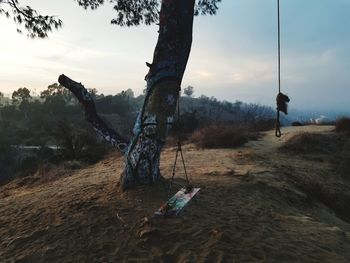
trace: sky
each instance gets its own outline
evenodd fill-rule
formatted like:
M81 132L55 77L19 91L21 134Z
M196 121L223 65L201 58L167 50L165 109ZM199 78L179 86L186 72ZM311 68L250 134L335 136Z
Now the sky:
M144 26L123 28L110 24L110 20L116 16L111 5L107 3L96 11L85 10L72 0L49 1L45 0L21 1L22 6L28 4L42 13L56 15L62 19L64 24L63 28L50 34L48 39L30 39L24 34L18 34L14 23L4 17L0 17L0 91L7 94L23 86L38 93L57 81L58 77L62 73L77 81L81 82L88 88L95 88L102 94L116 94L131 87L137 95L141 93L145 86L144 77L148 70L144 62L152 62L153 53L157 38L157 26ZM277 31L276 0L221 0L217 16L200 16L195 18L192 49L181 87L194 86L196 96L214 96L221 100L250 102L273 106L277 92ZM348 111L350 94L350 0L281 0L281 57L282 91L291 97L290 109L334 111Z

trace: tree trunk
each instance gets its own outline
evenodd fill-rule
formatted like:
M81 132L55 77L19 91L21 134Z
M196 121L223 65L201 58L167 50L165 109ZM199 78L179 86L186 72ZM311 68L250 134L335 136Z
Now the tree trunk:
M72 91L85 108L86 119L91 123L96 131L104 138L115 146L125 154L125 166L124 171L121 177L121 186L123 190L142 184L151 184L159 180L161 176L159 170L160 154L166 138L167 134L173 123L182 80L184 74L192 44L192 35L194 8L195 0L163 0L161 7L159 21L159 35L157 44L155 48L152 64L146 63L150 69L145 78L147 82L147 89L144 104L137 118L133 131L134 135L130 143L129 143L118 134L106 125L98 116L96 112L94 103L90 95L87 91L81 84L74 81L63 75L59 76L59 83Z
M151 68L146 76L147 86L147 91L143 107L136 121L134 129L134 136L129 146L125 159L125 169L121 179L121 185L124 190L139 184L151 184L157 181L161 176L159 171L160 153L165 141L168 132L173 122L183 76L187 64L192 42L192 35L194 8L194 0L162 0L159 22L159 35L157 44L155 50L152 64L146 64Z

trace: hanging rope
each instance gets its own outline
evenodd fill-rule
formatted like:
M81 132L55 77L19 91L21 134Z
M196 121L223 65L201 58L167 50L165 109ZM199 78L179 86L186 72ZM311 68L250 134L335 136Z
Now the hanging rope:
M278 34L278 93L281 93L281 51L280 34L280 2L281 1L277 0L277 16Z
M276 108L277 114L276 118L275 131L275 136L280 138L282 134L280 128L281 127L280 122L280 113L281 111L286 114L287 114L287 104L290 100L289 97L281 92L281 51L280 22L280 2L281 1L277 0L277 16L278 36L278 94L276 98L277 110Z
M280 57L280 5L279 0L277 0L277 17L278 35L278 93L279 95L281 92L281 74L280 65L281 67L280 59L281 55ZM275 136L277 137L281 137L280 122L280 112L278 108L278 94L277 96L276 100L277 106L277 112L275 130Z

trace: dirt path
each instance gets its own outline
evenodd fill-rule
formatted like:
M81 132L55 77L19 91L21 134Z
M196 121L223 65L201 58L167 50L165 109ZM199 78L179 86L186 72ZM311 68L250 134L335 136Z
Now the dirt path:
M350 262L350 224L336 216L333 210L294 183L296 176L318 176L329 171L327 164L311 162L295 156L279 154L278 148L291 135L301 131L330 132L333 127L315 126L282 129L285 135L280 139L273 138L273 132L268 132L260 140L252 142L239 149L201 150L190 144L184 147L189 174L194 184L202 188L200 193L181 216L172 219L153 217L153 212L167 197L168 183L164 182L152 187L121 193L117 185L118 177L122 170L122 159L112 156L93 166L77 171L55 171L61 175L45 182L38 180L17 181L0 188L0 262ZM170 148L163 153L161 167L162 175L169 179L175 152ZM183 183L183 173L179 165L176 182Z
M329 126L323 125L325 126L308 125L310 126L297 126L285 127L281 128L282 134L280 138L275 137L274 131L270 131L263 133L264 135L260 140L256 141L250 141L245 147L250 147L257 153L274 153L278 147L282 146L286 141L294 135L300 133L304 132L311 133L329 133L334 130L334 126Z

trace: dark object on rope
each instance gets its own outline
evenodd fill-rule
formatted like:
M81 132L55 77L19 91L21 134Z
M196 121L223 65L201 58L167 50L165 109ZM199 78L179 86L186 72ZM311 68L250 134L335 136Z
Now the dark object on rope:
M275 133L276 137L281 137L280 122L280 112L282 112L287 115L288 113L288 104L287 104L290 100L288 96L280 92L277 96L276 98L277 108L276 128Z
M281 92L281 55L280 34L280 2L281 1L277 0L277 11L278 39L278 94L276 98L277 110L276 122L275 129L275 133L276 137L281 137L282 134L280 128L280 111L287 115L287 103L291 101L290 100L288 96L282 93Z

